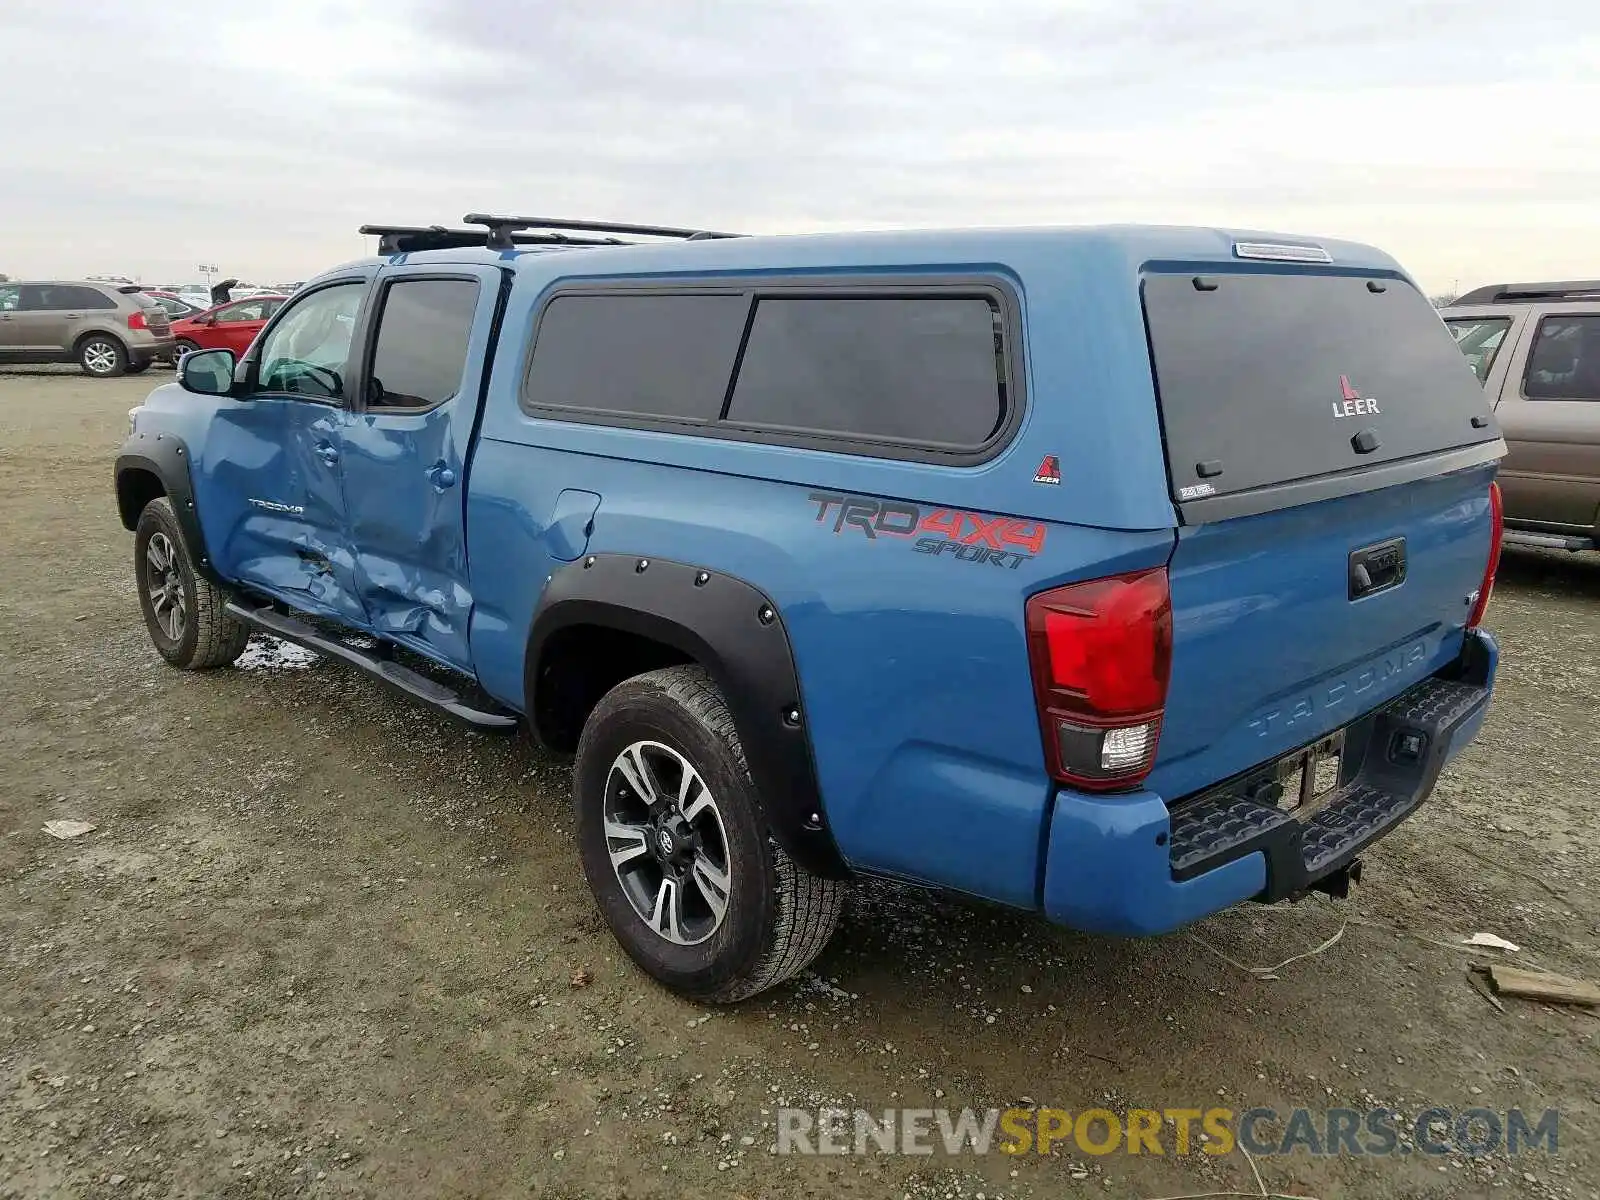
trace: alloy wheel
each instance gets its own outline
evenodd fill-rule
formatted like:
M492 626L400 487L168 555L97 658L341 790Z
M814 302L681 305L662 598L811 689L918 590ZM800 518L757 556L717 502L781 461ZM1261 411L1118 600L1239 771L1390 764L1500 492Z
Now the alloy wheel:
M606 782L603 818L607 851L618 882L635 912L659 937L678 945L695 945L708 939L724 924L732 886L732 872L726 830L715 797L693 765L681 753L658 741L638 741L626 747L613 763Z
M145 586L157 624L165 635L175 643L182 640L187 620L187 603L181 572L174 546L165 533L158 531L151 535L146 547L146 571Z
M115 369L117 362L117 351L114 346L104 340L96 340L88 343L83 350L83 364L90 373L98 375L107 374Z

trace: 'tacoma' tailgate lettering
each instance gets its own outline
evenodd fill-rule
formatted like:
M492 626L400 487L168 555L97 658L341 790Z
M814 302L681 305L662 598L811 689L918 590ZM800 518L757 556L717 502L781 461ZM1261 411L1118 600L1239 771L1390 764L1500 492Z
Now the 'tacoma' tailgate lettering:
M1265 736L1336 708L1364 695L1376 685L1403 675L1414 674L1427 660L1427 644L1422 640L1391 652L1339 678L1319 685L1315 688L1278 703L1254 716L1248 724L1257 736Z

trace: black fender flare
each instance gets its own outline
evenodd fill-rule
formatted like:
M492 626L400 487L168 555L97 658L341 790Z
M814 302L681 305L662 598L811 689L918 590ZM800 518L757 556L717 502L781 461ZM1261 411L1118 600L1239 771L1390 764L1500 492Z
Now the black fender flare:
M119 514L124 528L135 530L146 500L146 490L133 484L138 472L153 474L170 500L198 570L214 583L222 584L207 550L196 510L190 470L190 452L184 440L172 434L135 432L125 440L115 460L114 475Z
M821 798L796 663L781 612L763 592L744 580L690 564L618 554L597 554L563 565L548 581L530 630L525 667L526 713L536 726L538 675L543 652L553 635L575 625L597 626L645 637L670 647L705 666L723 694L741 740L759 801L776 841L803 867L823 877L842 878L850 873L829 830Z

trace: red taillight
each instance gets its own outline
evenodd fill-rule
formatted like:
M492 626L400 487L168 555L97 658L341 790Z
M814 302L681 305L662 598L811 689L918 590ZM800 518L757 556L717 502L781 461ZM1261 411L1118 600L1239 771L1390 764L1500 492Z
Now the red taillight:
M147 321L142 311L135 311L127 316L127 325L130 330L143 330L147 328Z
M1482 621L1491 598L1501 553L1501 547L1504 525L1502 496L1497 482L1491 482L1489 492L1491 523L1491 541L1484 576L1475 602L1466 623L1467 629L1476 628Z
M1032 596L1025 605L1029 650L1047 762L1054 778L1091 790L1107 790L1136 783L1148 774L1153 764L1169 681L1172 646L1172 610L1166 569L1158 569L1077 583Z

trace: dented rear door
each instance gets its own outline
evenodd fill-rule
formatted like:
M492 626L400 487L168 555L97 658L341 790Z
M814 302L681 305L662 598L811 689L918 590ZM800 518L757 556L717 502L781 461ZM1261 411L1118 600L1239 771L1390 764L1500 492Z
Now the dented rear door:
M451 666L470 671L467 634L473 603L463 519L469 455L501 284L498 267L431 265L386 268L379 276L357 381L355 410L343 432L342 470L357 590L373 632Z

